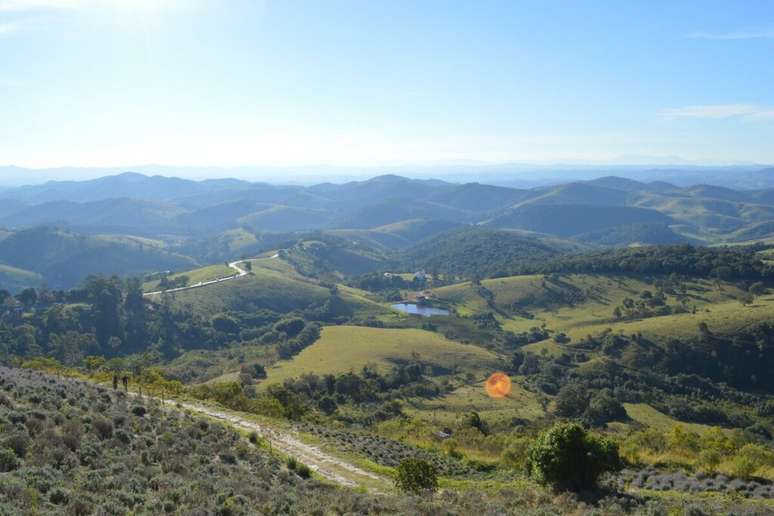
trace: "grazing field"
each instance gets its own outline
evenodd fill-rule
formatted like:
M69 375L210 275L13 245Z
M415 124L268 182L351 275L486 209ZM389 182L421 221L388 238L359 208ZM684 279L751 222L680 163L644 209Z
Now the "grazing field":
M740 300L745 293L736 286L729 283L695 279L685 283L686 291L682 301L670 293L666 297L666 304L674 307L678 306L685 312L634 319L615 319L613 312L627 298L637 300L644 291L656 292L653 279L612 276L569 274L552 278L540 275L531 275L483 280L479 286L469 282L439 288L434 291L439 300L448 303L462 316L469 316L488 311L493 312L504 329L518 333L543 325L555 332L564 332L574 341L609 330L626 334L639 333L656 340L695 336L700 322L706 322L710 329L719 333L729 333L772 318L774 307L774 295L768 294L755 298L754 302L744 305ZM554 355L562 349L551 341L529 345L527 349L538 351L545 349Z
M286 270L282 271L275 270L288 265L279 264L280 260L262 259L253 261L252 274L234 280L202 288L183 291L174 295L177 303L190 305L196 313L208 316L229 309L247 311L264 308L281 312L287 312L323 303L330 295L328 290ZM264 263L268 260L269 264Z
M513 384L511 394L501 399L494 399L489 397L484 388L484 382L477 382L473 384L464 385L447 394L437 398L428 400L418 400L414 402L404 411L420 419L440 424L451 424L460 418L475 411L490 424L509 422L515 418L527 420L534 420L545 415L545 411L537 395L528 391L517 383Z
M359 371L363 366L372 365L384 369L415 358L436 369L438 373L470 372L482 375L497 369L500 363L495 355L478 347L453 342L433 332L413 329L391 329L348 326L330 326L324 328L320 339L291 360L280 362L268 369L268 378L260 385L265 386L308 373L323 374Z
M700 433L716 428L708 425L678 421L648 405L643 403L625 403L624 406L629 417L633 420L655 430L663 432L668 432L677 425L679 425L686 430Z
M246 345L241 347L215 350L194 350L188 351L177 357L164 367L165 374L170 378L179 380L188 383L218 382L238 380L239 368L257 363L265 364L276 360L276 352L273 347L264 345Z
M765 261L766 263L774 265L774 249L766 249L768 250L760 251L760 253L761 259Z
M233 275L236 272L225 264L216 264L195 269L176 273L169 276L169 280L174 280L180 277L184 276L188 277L188 285L195 285L196 283L208 281ZM155 291L160 289L159 280L153 280L143 284L143 290L147 292Z
M338 289L341 297L347 304L353 308L355 315L361 318L367 318L372 317L384 321L394 320L398 316L394 311L388 308L378 300L373 299L372 295L365 291L344 285L338 285Z

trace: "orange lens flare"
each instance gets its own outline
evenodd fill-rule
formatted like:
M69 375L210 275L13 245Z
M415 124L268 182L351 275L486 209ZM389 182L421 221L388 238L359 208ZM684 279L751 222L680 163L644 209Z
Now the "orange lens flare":
M495 372L486 380L485 387L487 393L491 398L500 399L507 397L511 393L512 385L511 380L504 372Z

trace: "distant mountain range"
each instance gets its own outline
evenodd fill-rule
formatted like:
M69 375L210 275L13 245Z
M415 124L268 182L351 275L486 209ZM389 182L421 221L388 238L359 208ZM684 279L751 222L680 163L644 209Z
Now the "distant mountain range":
M654 159L630 157L629 164L548 164L508 163L490 164L474 162L464 162L445 164L405 165L392 165L361 167L329 166L248 166L224 168L220 167L145 165L119 168L115 167L67 167L34 169L12 166L0 166L0 190L25 185L38 185L48 181L81 181L116 175L129 170L148 176L182 177L191 179L240 178L251 181L305 185L327 182L339 183L388 174L417 178L443 178L456 183L478 182L495 185L528 188L589 180L605 176L615 176L645 182L663 181L684 187L703 184L745 189L758 189L774 187L774 165L742 164L714 165L701 165L672 158Z
M460 184L437 180L421 180L389 175L339 184L325 183L307 187L274 185L230 179L196 181L131 173L125 173L86 181L53 182L10 189L0 193L0 225L13 229L53 224L88 234L118 233L155 237L201 238L239 227L255 232L286 232L328 229L348 229L369 230L409 220L440 221L524 230L569 238L621 226L651 225L670 226L693 239L732 240L749 233L765 239L765 223L774 220L774 188L738 190L712 185L679 186L661 181L645 183L616 176L529 189L521 189L475 183Z
M663 181L643 182L616 176L531 188L523 188L384 175L365 180L304 186L260 183L231 179L197 181L129 172L85 181L52 182L0 191L0 266L6 266L6 276L26 279L39 275L51 285L68 285L84 274L94 272L128 274L224 260L291 240L301 233L322 232L382 252L396 252L460 227L513 231L525 236L585 246L615 246L683 243L711 244L774 241L774 188L735 189L709 184L682 186ZM488 240L504 237L489 233ZM759 178L769 173L758 170Z

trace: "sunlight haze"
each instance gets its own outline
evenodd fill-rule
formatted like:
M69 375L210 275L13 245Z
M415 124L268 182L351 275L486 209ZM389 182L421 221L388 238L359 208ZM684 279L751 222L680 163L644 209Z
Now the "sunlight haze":
M360 166L462 162L607 163L682 161L717 164L774 162L774 77L770 72L774 50L774 10L770 2L744 2L744 7L718 2L586 2L313 2L181 0L0 0L0 164L34 167L164 165L335 165Z

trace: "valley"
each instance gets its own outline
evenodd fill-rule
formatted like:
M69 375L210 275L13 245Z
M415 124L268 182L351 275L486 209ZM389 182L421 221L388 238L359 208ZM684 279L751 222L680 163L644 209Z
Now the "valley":
M363 491L389 505L402 495L392 482L405 461L418 459L433 469L444 494L486 490L487 503L505 503L500 493L515 489L552 506L562 503L523 472L537 438L544 432L568 422L580 422L589 434L615 442L626 470L605 477L604 485L633 497L634 503L674 507L673 493L686 494L681 486L653 489L672 477L700 492L692 500L718 511L739 504L751 510L774 510L768 486L774 479L774 454L771 450L774 351L774 271L767 245L700 246L678 241L657 245L605 246L595 240L478 225L436 224L411 220L373 229L351 228L254 235L241 228L220 234L231 242L219 262L198 253L177 265L128 277L91 275L72 289L50 290L9 283L0 312L0 359L23 373L75 378L109 392L112 375L126 375L139 403L154 406L164 400L168 410L216 421L256 442L281 471L350 492ZM174 257L204 241L112 237L109 245ZM61 242L48 256L67 259L72 239L87 246L104 239L47 227L33 241L40 247L49 236ZM502 399L488 397L484 382L497 371L512 381ZM501 202L524 202L529 197L508 195ZM7 266L14 278L32 274ZM746 486L741 498L732 496L738 484ZM233 248L233 235L250 243ZM363 198L371 185L357 185ZM560 190L572 202L573 188ZM615 231L629 232L628 222Z

